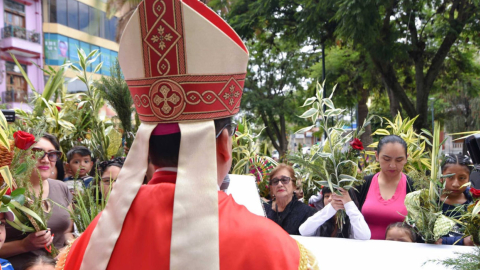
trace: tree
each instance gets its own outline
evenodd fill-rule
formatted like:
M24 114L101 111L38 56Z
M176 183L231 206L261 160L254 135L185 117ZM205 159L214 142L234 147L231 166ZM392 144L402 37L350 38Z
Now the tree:
M326 52L326 79L327 89L331 89L335 83L338 86L333 99L336 106L349 108L357 112L356 118L358 127L362 126L369 113L369 109L367 103L372 91L378 91L379 81L379 76L371 72L372 68L372 64L366 56L358 50L355 50L349 46L342 46L340 41L339 45L330 47ZM371 132L371 127L367 126L360 139L366 147L372 143ZM312 66L310 76L313 78L320 78L322 73L322 65L320 61Z
M480 1L476 0L416 1L407 0L403 1L391 0L332 0L339 7L334 19L339 23L335 32L339 35L363 46L389 89L398 100L409 117L420 116L414 124L417 129L428 127L428 98L451 50L454 45L462 46L464 41L458 39L463 36L473 36L472 33L479 33ZM406 81L409 74L413 74L412 82Z
M300 120L297 115L298 104L303 103L302 84L302 80L307 74L305 65L309 63L309 55L301 52L295 45L280 43L275 43L276 45L272 46L264 42L253 42L249 43L250 59L248 70L242 101L242 105L243 109L260 118L265 127L265 131L275 149L278 151L281 158L287 151L288 145L287 134L289 122L299 122ZM297 100L300 95L300 101Z
M115 41L118 43L127 24L131 16L132 16L141 0L107 0L106 6L106 10L107 18L110 19L119 11L122 11L122 15L117 21Z

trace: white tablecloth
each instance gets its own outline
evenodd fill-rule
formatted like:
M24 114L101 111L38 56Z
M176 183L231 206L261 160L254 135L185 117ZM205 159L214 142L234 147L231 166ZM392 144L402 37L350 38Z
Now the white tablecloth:
M313 237L291 236L301 243L316 256L321 270L361 270L366 269L371 270L400 269L415 270L413 269L434 270L449 269L434 263L428 263L422 266L428 259L440 259L457 256L453 252L460 252L464 253L473 251L472 247L408 243L389 241L371 240L365 241L349 239L318 237Z

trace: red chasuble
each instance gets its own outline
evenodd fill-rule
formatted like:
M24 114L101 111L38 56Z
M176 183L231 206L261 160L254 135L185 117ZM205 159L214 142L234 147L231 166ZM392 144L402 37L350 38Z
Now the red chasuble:
M171 239L173 204L176 174L172 172L156 172L149 184L141 187L128 213L108 266L108 270L137 269L147 270L169 269L170 263L170 243ZM227 196L224 192L218 191L219 206L220 268L232 270L257 269L306 269L303 253L302 256L296 241L292 238L280 227L268 219L251 213L243 206L237 204L231 196ZM73 270L79 269L89 240L99 218L98 215L83 234L73 244L67 256L65 265L63 269ZM195 264L193 260L191 269L195 269ZM58 264L56 269L62 269Z

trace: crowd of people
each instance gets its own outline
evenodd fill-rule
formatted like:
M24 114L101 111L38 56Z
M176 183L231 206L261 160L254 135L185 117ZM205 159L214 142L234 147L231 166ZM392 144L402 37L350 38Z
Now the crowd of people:
M308 204L303 202L302 182L296 178L292 165L280 164L269 174L270 199L264 202L266 216L291 235L333 237L363 240L387 240L407 242L422 242L421 238L404 221L407 211L404 202L406 195L414 190L412 181L402 172L407 160L407 145L404 140L397 136L392 135L384 137L379 141L376 156L381 171L374 175L366 176L362 185L350 190L341 189L336 193L326 186L320 190L318 196L313 196ZM62 154L59 150L59 145L55 137L49 134L44 134L31 149L40 154L36 166L39 173L32 173L30 180L35 195L42 194L42 206L44 211L50 214L47 224L47 230L30 233L23 233L6 224L5 219L10 218L4 213L0 213L0 254L2 269L53 269L54 261L49 257L44 247L53 244L59 251L75 238L73 222L67 209L72 209L72 193L78 183L85 189L94 185L101 191L99 199L107 197L124 163L124 158L116 158L95 164L89 149L83 146L73 147L66 155L66 163L61 162ZM445 191L442 197L444 215L455 218L459 216L458 204L465 208L473 201L465 184L469 182L472 165L471 158L463 155L446 155L442 163L442 174L451 176L445 179ZM465 238L456 230L440 238L436 244L474 245L469 236ZM337 223L336 214L340 209L345 210L347 216L342 227ZM101 176L96 181L91 175L95 171ZM145 183L152 178L146 172Z
M91 185L97 185L100 192L100 198L107 196L115 181L124 162L124 158L118 158L98 163L98 173L101 177L98 181L94 181L94 162L91 151L83 146L73 147L66 155L66 164L62 160L62 153L57 139L53 135L45 134L31 148L32 152L40 154L30 178L30 182L34 193L37 197L42 195L42 209L49 217L47 223L48 230L26 233L22 232L5 223L6 216L4 212L0 214L0 254L2 269L12 269L45 270L54 269L55 261L50 257L46 248L52 244L61 251L70 241L74 240L74 224L69 213L66 209L72 209L73 194L78 188L87 190Z
M334 192L327 186L323 187L318 196L312 196L309 206L299 201L296 194L297 187L294 169L290 166L282 163L270 173L269 182L271 189L271 200L265 203L267 217L279 225L290 234L295 235L348 238L362 240L389 240L407 242L424 242L405 221L407 210L404 202L407 194L414 191L413 181L402 172L407 160L407 143L397 135L384 136L379 142L376 153L376 159L380 166L380 172L365 177L362 185L348 191L340 189L338 194ZM461 213L458 208L459 204L465 209L473 201L467 186L473 166L471 159L466 155L456 154L447 154L443 160L441 167L442 175L452 175L444 179L445 187L441 199L443 203L443 214L453 218L458 218ZM453 231L439 239L435 244L474 246L471 237L463 237L457 224ZM345 209L347 217L342 227L337 224L336 213L341 209Z

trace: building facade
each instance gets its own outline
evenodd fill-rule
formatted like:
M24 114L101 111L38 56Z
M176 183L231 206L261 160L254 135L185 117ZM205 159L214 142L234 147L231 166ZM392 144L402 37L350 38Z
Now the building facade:
M101 69L93 75L93 79L98 79L102 76L109 76L111 67L118 55L118 43L115 42L115 37L117 21L117 16L107 20L105 0L43 0L43 32L45 59L45 65L56 69L66 61L71 61L73 64L79 61L77 49L83 49L87 55L93 50L97 50L102 54L86 69L89 73L93 72L96 65L102 62L103 64ZM67 83L67 90L71 93L86 91L86 87L80 80ZM76 77L76 73L72 70L66 72L67 80Z
M0 48L0 91L1 103L6 104L8 108L21 108L29 111L27 103L32 94L32 90L30 86L22 75L21 71L15 63L11 55L13 54L27 74L32 85L37 91L42 92L44 85L44 78L43 73L36 65L43 67L42 25L42 6L40 1L36 0L4 0L0 2L0 10L3 14L0 18L1 33Z

